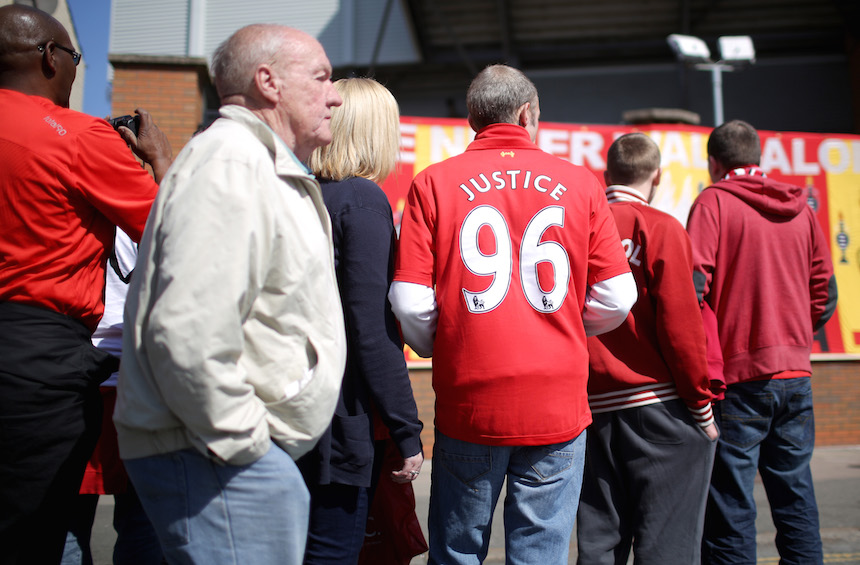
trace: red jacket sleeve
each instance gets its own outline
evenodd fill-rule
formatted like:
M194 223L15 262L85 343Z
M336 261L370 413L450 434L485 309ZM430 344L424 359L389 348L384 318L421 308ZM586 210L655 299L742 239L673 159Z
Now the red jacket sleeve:
M690 240L682 225L672 218L667 219L653 225L647 256L649 262L648 271L651 278L647 283L657 322L656 329L661 351L674 380L679 394L691 409L701 409L711 402L710 384L707 365L706 342L700 307L692 281L693 262Z

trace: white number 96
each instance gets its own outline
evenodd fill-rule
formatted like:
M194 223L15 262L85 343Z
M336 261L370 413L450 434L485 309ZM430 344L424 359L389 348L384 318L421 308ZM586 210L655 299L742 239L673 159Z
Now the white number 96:
M492 206L482 205L473 209L465 218L460 231L460 252L463 263L474 275L494 277L489 286L481 291L473 292L462 288L467 307L473 313L489 312L499 306L507 296L511 283L513 271L512 243L507 222L501 212ZM550 313L558 311L567 296L570 276L569 256L562 245L554 241L540 242L544 232L552 226L564 227L564 207L550 206L539 211L530 221L524 232L519 253L520 260L519 271L524 296L532 307L539 312ZM479 249L478 232L485 226L489 227L496 244L496 252L488 256ZM547 293L541 288L538 278L538 263L548 262L552 265L554 285Z

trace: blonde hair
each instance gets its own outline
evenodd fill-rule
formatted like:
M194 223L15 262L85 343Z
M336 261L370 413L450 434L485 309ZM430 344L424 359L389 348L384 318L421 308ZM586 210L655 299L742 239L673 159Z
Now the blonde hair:
M337 181L350 177L364 177L380 185L394 169L398 160L400 138L398 105L392 94L377 81L367 78L349 78L336 81L334 87L344 101L341 106L332 108L331 130L333 139L330 144L315 149L308 160L308 166L316 176Z

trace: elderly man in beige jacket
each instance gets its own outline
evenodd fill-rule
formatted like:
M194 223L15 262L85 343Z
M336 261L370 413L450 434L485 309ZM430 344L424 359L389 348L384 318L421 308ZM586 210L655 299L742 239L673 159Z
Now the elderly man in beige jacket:
M334 271L330 224L317 182L302 164L315 147L330 143L330 109L342 103L330 80L331 66L321 45L303 32L277 25L252 25L239 30L217 49L212 60L215 80L222 104L220 119L184 147L163 182L144 233L126 307L124 346L115 417L121 456L170 563L295 564L302 562L308 519L308 493L293 460L309 449L330 423L345 363L345 333Z

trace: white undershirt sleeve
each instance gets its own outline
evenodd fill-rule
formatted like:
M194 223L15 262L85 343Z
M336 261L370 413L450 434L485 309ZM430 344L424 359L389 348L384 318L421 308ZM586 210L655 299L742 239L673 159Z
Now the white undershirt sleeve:
M594 336L611 331L623 323L638 297L637 287L632 273L628 272L599 282L591 286L586 296L582 316L587 336Z
M388 295L394 313L400 323L404 340L420 357L432 357L438 313L434 289L420 284L398 281L394 281L391 285Z

